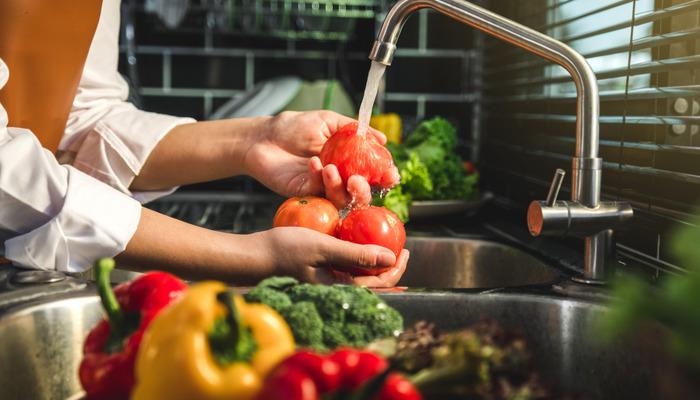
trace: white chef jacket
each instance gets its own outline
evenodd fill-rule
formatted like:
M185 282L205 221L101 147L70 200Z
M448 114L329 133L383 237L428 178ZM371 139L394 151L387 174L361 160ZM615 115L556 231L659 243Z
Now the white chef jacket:
M195 120L140 111L127 101L128 86L117 71L120 0L104 0L100 17L58 152L58 159L49 151L43 148L31 131L8 126L8 115L0 103L0 248L4 242L5 257L18 266L78 273L89 268L97 258L115 255L123 251L134 233L140 218L140 203L170 192L131 192L129 186L158 142L174 127ZM0 58L0 90L11 78L10 71Z

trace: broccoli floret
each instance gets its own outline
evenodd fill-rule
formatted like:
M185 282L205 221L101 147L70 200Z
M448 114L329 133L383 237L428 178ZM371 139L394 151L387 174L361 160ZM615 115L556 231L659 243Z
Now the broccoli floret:
M354 286L341 286L341 288L348 297L349 308L347 309L346 318L351 322L358 322L362 323L370 321L377 311L377 306L381 301L378 297L367 288Z
M403 319L400 313L382 302L377 305L377 311L371 321L367 323L366 327L371 333L373 339L376 338L391 337L396 336L403 331Z
M391 336L402 328L401 316L367 288L348 285L336 285L328 286L322 285L300 284L292 278L269 278L245 295L246 301L263 303L277 310L283 317L291 328L298 346L311 348L320 351L345 345L362 346L377 338Z
M330 348L334 348L339 346L346 345L350 343L344 332L346 328L343 323L335 322L326 322L323 328L323 340L326 347Z
M349 307L347 299L344 293L331 286L304 284L293 287L289 292L289 296L294 302L309 301L313 303L321 316L326 322L333 322L342 323L345 318L345 310Z
M266 287L278 290L285 290L300 283L295 278L284 276L276 276L265 279L258 284L256 288Z
M346 343L354 347L362 347L366 345L369 341L373 339L368 328L362 324L358 323L346 323L344 328L344 332L347 339Z
M323 329L324 323L313 302L305 301L301 301L293 304L281 313L292 330L294 335L295 340L298 346L303 347L309 347L318 350L324 350L323 337Z
M278 291L270 287L265 287L257 286L243 296L247 302L262 303L274 309L279 312L281 312L291 306L292 302L288 295L282 291Z

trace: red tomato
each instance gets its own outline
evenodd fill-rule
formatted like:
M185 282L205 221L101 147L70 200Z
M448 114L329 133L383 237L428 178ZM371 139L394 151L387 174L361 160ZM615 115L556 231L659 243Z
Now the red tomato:
M398 171L394 164L391 154L386 147L381 144L370 134L357 135L358 123L351 123L342 127L328 139L321 150L320 157L323 165L335 164L344 183L353 175L363 176L371 186L383 188L390 188L399 182Z
M352 210L339 225L338 232L339 239L361 244L373 244L385 247L392 251L398 257L405 244L406 239L406 235L404 227L402 223L396 215L384 207L369 206ZM345 270L356 275L378 275L392 268L371 268L373 269L355 267Z
M323 198L311 196L297 197L288 199L279 207L274 217L273 224L274 227L288 226L303 227L309 228L324 233L331 235L335 234L339 221L339 213L333 204L329 201Z

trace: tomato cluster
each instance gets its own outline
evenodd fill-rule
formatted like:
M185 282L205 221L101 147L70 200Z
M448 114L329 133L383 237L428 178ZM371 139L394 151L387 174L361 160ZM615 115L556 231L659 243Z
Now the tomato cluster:
M389 249L398 257L405 244L406 236L403 224L395 214L384 207L366 206L352 209L342 221L338 211L330 201L321 197L305 196L291 198L285 201L276 212L273 223L274 227L286 226L305 227L348 241L360 244L375 244ZM321 152L321 159L324 165L331 163L336 165L344 182L352 175L362 175L372 186L387 187L387 182L396 179L389 176L396 171L391 156L388 150L374 139L366 135L356 135L357 123L344 126L329 139ZM361 268L357 267L346 271L358 275L377 275L391 268Z

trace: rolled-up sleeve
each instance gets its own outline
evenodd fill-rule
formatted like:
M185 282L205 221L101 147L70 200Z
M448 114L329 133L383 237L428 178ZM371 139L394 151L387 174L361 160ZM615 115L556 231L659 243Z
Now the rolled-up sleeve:
M148 201L173 191L133 192L129 188L134 178L138 175L150 154L163 137L177 125L194 122L191 118L176 117L139 110L126 100L128 96L128 86L117 70L119 25L119 1L104 1L100 19L92 42L78 89L68 121L65 134L59 146L59 159L127 194L142 202Z
M123 251L137 228L140 219L141 205L130 197L68 165L60 165L52 153L42 147L37 138L27 129L7 128L8 120L6 111L0 103L0 243L4 244L5 257L17 265L31 268L78 272L89 268L94 260L100 257L113 256ZM0 58L0 90L6 84L10 72Z

